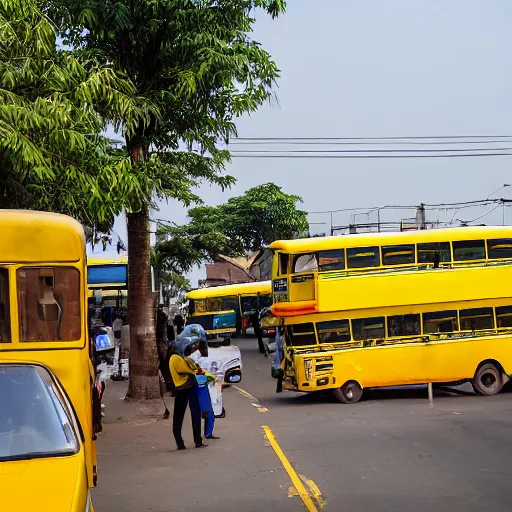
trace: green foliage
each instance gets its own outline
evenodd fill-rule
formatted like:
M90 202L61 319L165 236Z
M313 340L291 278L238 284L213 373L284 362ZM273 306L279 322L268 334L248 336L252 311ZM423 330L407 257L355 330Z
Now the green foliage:
M189 280L184 276L178 273L171 271L166 270L162 272L161 278L162 288L163 293L166 298L179 298L182 294L191 289L191 284Z
M216 207L198 207L189 211L189 215L195 223L208 223L216 225L219 231L226 234L229 240L230 253L239 253L257 250L266 246L278 239L285 239L296 238L308 229L307 212L297 209L297 203L303 202L299 196L287 194L279 187L271 182L249 189L244 195L231 198L226 203Z
M308 229L307 212L297 209L297 203L302 202L301 197L284 193L281 188L271 182L248 190L244 195L229 199L227 203L217 206L201 206L189 210L190 223L183 226L164 226L159 228L157 238L163 240L156 244L153 254L153 264L158 268L166 268L178 273L186 273L195 266L208 261L216 260L220 254L231 256L241 255L248 251L257 250L266 246L278 239L294 238L302 235Z
M0 164L2 171L0 178L0 201L3 208L30 208L60 212L72 215L88 226L108 229L122 206L109 195L122 159L111 154L109 141L99 135L104 121L94 109L94 104L101 104L106 113L114 104L127 103L134 92L132 84L113 73L111 69L98 67L86 69L75 59L57 50L55 32L51 22L39 11L34 0L0 0Z
M283 0L218 0L214 1L188 0L122 0L111 2L100 0L46 0L48 12L69 44L74 47L73 53L86 67L107 66L132 80L136 89L133 100L137 107L134 114L130 105L122 105L103 113L125 137L132 166L123 168L122 183L124 206L129 211L143 211L148 205L155 207L154 198L174 197L188 204L200 201L190 189L205 181L227 188L235 181L223 173L230 154L218 145L236 134L235 119L244 113L254 111L269 98L279 70L268 53L250 37L256 8L264 8L274 17L283 12L286 4Z
M232 252L229 238L219 230L213 222L204 222L192 219L189 224L182 226L169 225L160 227L157 234L161 241L156 244L153 250L153 265L158 269L180 274L189 272L197 265L201 264L205 261L215 260L219 254L228 254Z

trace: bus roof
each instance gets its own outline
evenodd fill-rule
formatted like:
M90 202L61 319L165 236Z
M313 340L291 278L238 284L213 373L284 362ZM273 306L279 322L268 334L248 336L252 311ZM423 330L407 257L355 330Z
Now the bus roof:
M101 265L113 265L128 264L128 256L120 256L117 258L104 258L92 256L88 256L87 261L88 266Z
M0 253L0 263L66 262L75 262L85 258L85 236L81 224L69 216L46 212L18 210L0 210L0 229L2 244L2 249Z
M271 281L260 281L256 282L244 283L220 286L201 288L187 292L187 299L193 299L193 300L217 297L221 297L242 294L255 294L259 293L264 294L271 294Z
M466 227L434 229L426 230L415 230L400 232L368 233L289 240L277 240L268 247L273 250L277 250L292 254L314 252L324 250L330 250L348 247L360 247L376 245L390 245L466 240L496 238L512 238L512 227L504 226L470 226Z

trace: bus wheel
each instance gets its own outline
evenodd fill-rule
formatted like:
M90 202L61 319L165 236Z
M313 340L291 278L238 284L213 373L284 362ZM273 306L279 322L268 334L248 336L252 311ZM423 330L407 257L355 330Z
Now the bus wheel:
M355 381L348 381L339 388L332 391L334 395L340 402L347 404L356 403L362 398L363 391L359 383Z
M498 394L501 390L503 386L503 381L500 369L494 363L487 363L480 366L477 370L474 378L471 383L475 393L485 396L492 396Z

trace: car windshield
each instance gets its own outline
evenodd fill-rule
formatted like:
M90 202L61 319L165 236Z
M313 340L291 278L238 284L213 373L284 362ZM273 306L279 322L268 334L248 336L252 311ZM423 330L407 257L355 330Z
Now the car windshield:
M0 462L57 456L72 455L78 451L78 442L67 406L58 388L49 373L41 367L25 365L0 364Z

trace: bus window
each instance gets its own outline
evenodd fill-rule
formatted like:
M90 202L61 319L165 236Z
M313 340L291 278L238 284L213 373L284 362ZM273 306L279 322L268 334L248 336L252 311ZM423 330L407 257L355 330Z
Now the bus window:
M512 328L512 306L505 306L496 308L496 312L497 328Z
M417 259L418 263L426 263L447 262L451 262L450 242L436 242L434 243L423 243L417 244Z
M331 343L346 342L351 340L350 327L349 320L336 320L334 321L317 322L316 326L320 343Z
M319 270L322 271L345 270L345 258L343 248L338 250L322 251L318 253L318 262Z
M354 268L377 267L380 265L380 258L379 247L362 247L358 248L351 248L347 249L347 264L348 268Z
M354 340L361 340L381 338L385 338L385 321L384 317L373 317L375 318L356 319L352 320L352 328Z
M458 327L457 311L453 310L448 311L442 311L423 314L423 330L424 334L440 333L447 332L454 332L459 330Z
M207 308L206 301L205 299L195 299L197 300L192 300L190 301L191 307L190 314L194 314L203 313L207 312Z
M77 269L66 267L25 267L17 270L18 297L20 341L78 341L81 335L80 300L80 276Z
M382 247L382 264L386 266L389 265L394 265L411 264L415 263L415 250L414 245L397 245L395 246L388 246Z
M294 256L293 272L298 273L312 271L317 271L318 269L317 259L315 254L305 254Z
M453 242L453 247L454 261L462 261L479 260L486 258L485 240L472 240L470 241L459 241Z
M222 311L223 309L222 298L218 297L220 298L211 298L207 299L207 311L210 312L215 312Z
M4 268L0 268L0 343L5 342L10 342L10 317L9 298L8 275L8 270Z
M388 337L403 336L413 336L421 334L420 323L420 314L408 314L406 315L397 315L388 317Z
M230 296L226 297L221 298L221 309L222 311L226 311L231 310L238 311L239 306L238 305L238 300L236 296Z
M279 275L287 275L288 273L289 259L289 255L285 253L280 253L279 256Z
M242 313L255 312L257 311L258 300L257 296L242 296L240 299L241 307L241 311Z
M494 329L494 316L492 308L474 308L472 309L467 309L459 311L460 319L460 328L464 331L470 331L488 329Z
M299 346L316 345L316 337L313 323L306 323L293 325L287 327L287 336L289 341L292 346Z
M512 239L496 239L487 241L488 257L490 259L502 259L506 258L508 259L512 258Z

